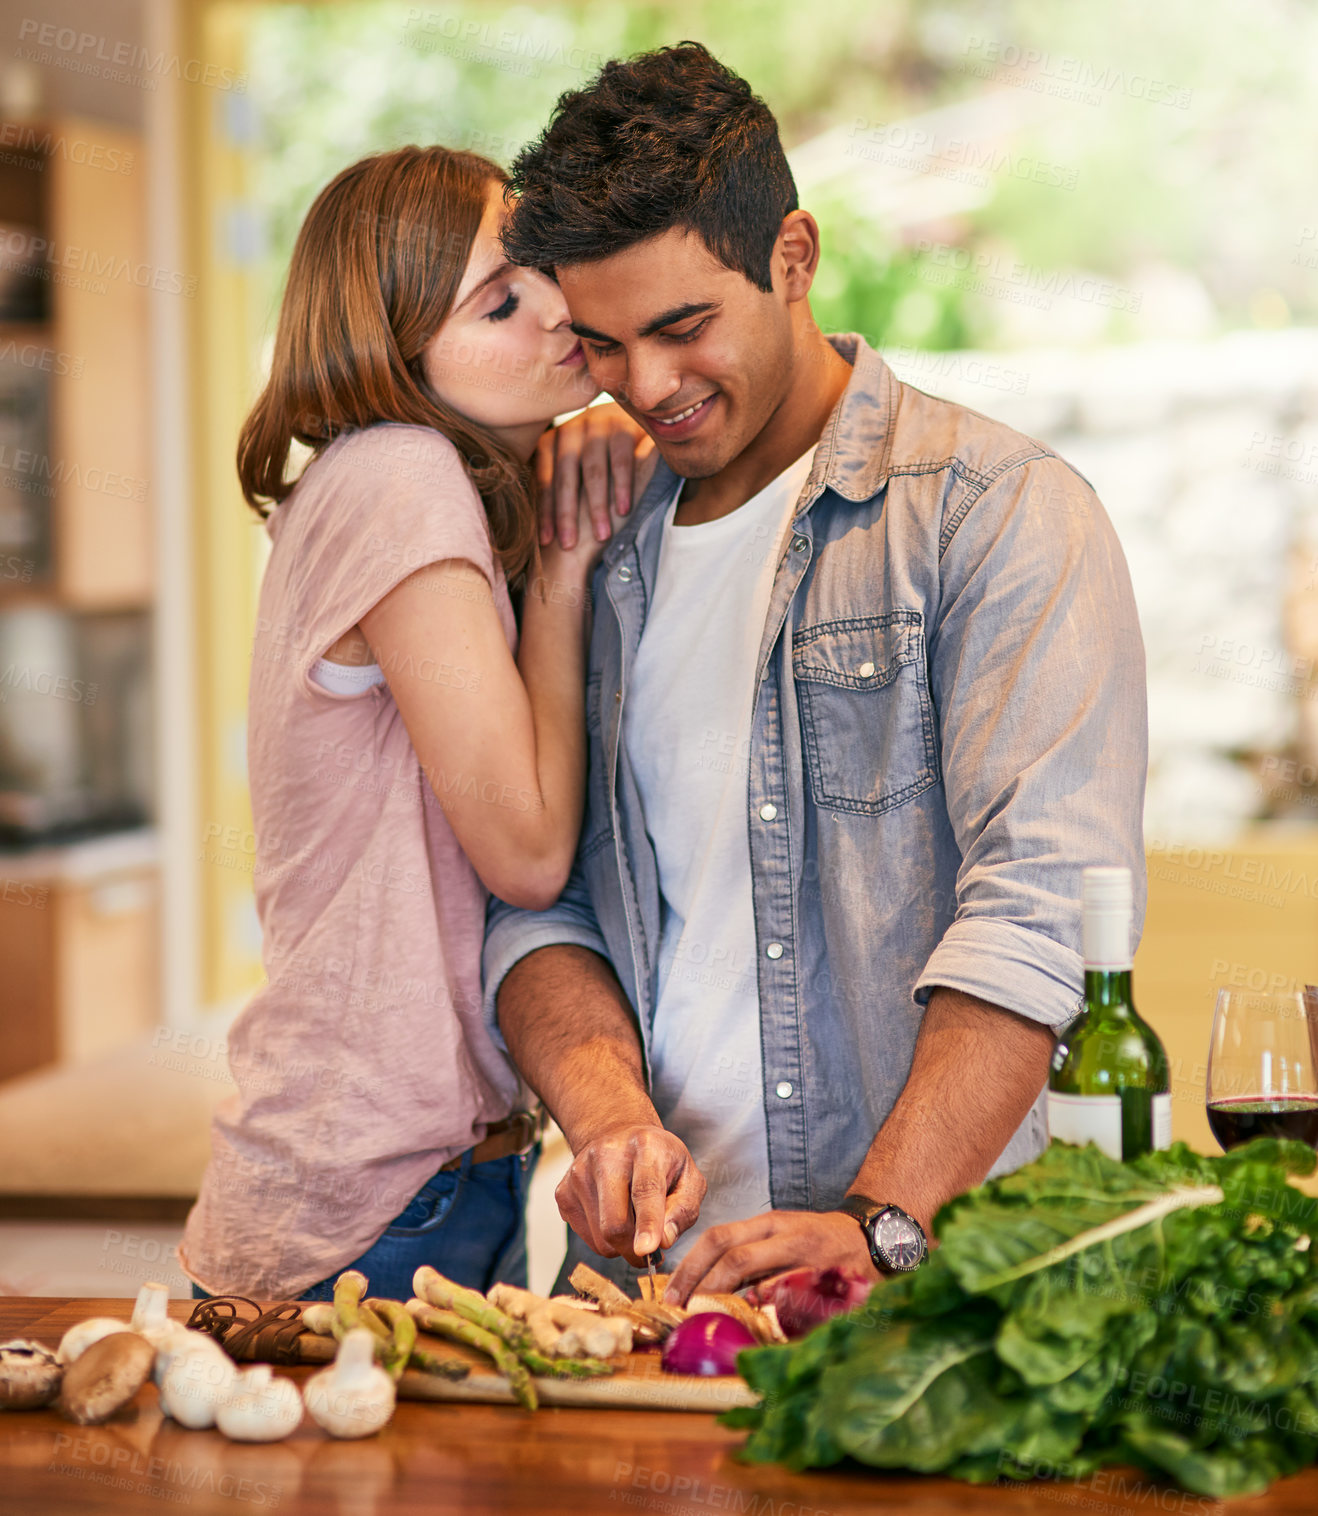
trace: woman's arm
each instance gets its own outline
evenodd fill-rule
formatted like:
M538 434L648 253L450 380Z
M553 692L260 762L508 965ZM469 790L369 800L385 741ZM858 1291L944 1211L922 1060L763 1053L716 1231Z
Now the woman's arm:
M586 767L584 699L588 576L600 546L587 528L576 551L545 547L527 585L517 663L510 653L486 574L464 559L433 563L400 583L360 620L362 629L389 684L425 774L472 866L492 893L523 909L543 910L557 898L568 877L582 819Z

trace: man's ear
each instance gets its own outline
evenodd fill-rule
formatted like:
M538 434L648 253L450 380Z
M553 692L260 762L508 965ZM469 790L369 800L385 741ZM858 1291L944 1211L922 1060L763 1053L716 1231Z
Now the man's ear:
M784 291L789 303L805 299L811 287L820 256L820 237L818 225L810 212L798 209L788 213L782 222L773 253L774 261L782 276Z

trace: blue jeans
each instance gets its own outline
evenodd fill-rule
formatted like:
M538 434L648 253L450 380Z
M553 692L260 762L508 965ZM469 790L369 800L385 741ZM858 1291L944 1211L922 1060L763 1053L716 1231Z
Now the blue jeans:
M331 1301L335 1279L346 1269L358 1269L368 1278L370 1295L404 1301L413 1296L412 1277L418 1267L428 1264L453 1282L485 1292L495 1282L526 1286L525 1198L540 1150L538 1144L530 1153L472 1164L470 1150L463 1154L460 1168L436 1173L366 1252L299 1296L304 1301ZM199 1286L192 1285L193 1299L210 1298Z

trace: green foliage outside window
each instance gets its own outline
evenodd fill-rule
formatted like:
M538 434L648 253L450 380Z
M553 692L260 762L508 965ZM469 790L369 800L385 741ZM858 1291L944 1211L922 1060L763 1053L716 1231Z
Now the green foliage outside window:
M1308 90L1318 56L1318 9L1302 0L1172 0L1064 7L1034 0L828 0L806 7L752 0L717 9L701 3L411 6L355 3L272 7L257 13L252 32L251 89L261 122L255 193L268 230L262 297L272 317L294 233L314 193L335 171L363 153L419 140L472 148L504 163L542 126L560 93L586 84L604 60L694 36L746 77L777 113L789 153L831 131L843 135L839 174L801 197L820 220L826 251L813 306L824 328L861 330L873 341L934 348L1007 347L1026 341L1096 342L1318 320L1318 192L1313 185L1318 129ZM983 188L926 222L873 210L863 183L861 143L879 160L901 158L885 139L911 118L969 101L982 115L962 130L977 167L963 176ZM983 124L1027 98L1044 113L1000 140Z

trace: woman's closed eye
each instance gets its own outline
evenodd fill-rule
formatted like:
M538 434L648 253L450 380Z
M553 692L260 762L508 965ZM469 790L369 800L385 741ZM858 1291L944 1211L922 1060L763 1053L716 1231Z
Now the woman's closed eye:
M512 316L518 308L519 302L519 297L515 291L509 289L502 303L493 310L488 313L486 319L497 322L505 320Z

